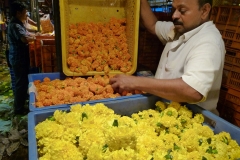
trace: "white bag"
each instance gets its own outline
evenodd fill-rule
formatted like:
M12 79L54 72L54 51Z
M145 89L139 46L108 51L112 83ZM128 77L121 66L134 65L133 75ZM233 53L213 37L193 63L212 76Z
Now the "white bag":
M51 21L50 20L50 15L49 14L45 14L41 19L40 17L40 22L42 29L42 33L52 33L54 31L54 27Z

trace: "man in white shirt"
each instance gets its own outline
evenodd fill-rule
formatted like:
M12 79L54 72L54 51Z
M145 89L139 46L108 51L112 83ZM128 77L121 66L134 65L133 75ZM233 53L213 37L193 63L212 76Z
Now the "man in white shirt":
M173 8L172 22L164 22L158 21L151 10L147 0L141 0L141 14L142 22L149 32L158 36L162 43L166 44L165 48L163 52L156 72L155 79L144 77L139 77L123 75L117 75L110 80L110 82L115 91L120 92L120 93L125 90L129 91L137 89L147 92L172 101L179 102L195 103L202 107L211 111L217 113L216 108L219 95L222 77L222 72L224 63L225 51L224 43L220 34L213 22L209 20L212 2L211 0L173 0L172 6Z

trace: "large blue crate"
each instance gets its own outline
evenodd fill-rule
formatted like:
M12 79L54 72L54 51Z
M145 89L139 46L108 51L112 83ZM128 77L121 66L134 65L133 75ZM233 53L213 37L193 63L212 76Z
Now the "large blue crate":
M29 85L29 110L32 111L44 110L49 109L53 109L58 108L67 107L73 104L66 104L58 105L48 106L40 108L39 108L35 106L36 99L36 95L33 89L32 90L34 80L35 81L36 80L44 81L42 80L46 77L50 78L50 80L61 79L59 80L63 80L67 77L62 73L58 72L53 72L55 73L46 73L30 74L28 75ZM108 98L99 100L95 100L83 102L80 102L80 104L92 103L101 102L105 102L118 100L129 99L137 97L141 97L143 95L139 94L135 94L137 95L125 96L123 96L115 98Z
M125 99L113 101L103 102L106 106L114 110L116 114L124 115L129 116L133 113L137 113L137 112L155 107L155 103L160 100L163 101L166 101L158 97L150 95L146 95L144 96L135 97L130 99ZM208 125L213 130L215 134L222 132L220 131L225 131L230 133L231 137L235 140L240 144L240 128L230 123L219 117L207 110L203 109L196 105L188 105L187 106L194 114L199 113L203 114L205 118L205 120L204 125ZM35 129L34 129L37 124L43 121L50 116L54 115L53 114L56 109L50 109L48 110L43 110L34 112L30 112L28 115L28 127L29 155L29 159L32 160L38 160L37 143L36 138ZM59 110L62 110L69 111L70 107L66 107L68 108L59 108ZM96 103L89 103L93 105Z

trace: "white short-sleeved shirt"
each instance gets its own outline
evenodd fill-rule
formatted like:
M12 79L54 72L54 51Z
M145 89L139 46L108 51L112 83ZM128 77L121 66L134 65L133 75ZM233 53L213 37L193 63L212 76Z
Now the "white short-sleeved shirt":
M224 64L225 50L225 46L221 35L218 30L215 26L212 21L206 22L200 26L180 36L178 39L172 40L169 33L173 33L174 26L172 22L165 22L157 21L155 29L156 33L159 39L166 45L163 51L156 73L155 78L160 79L169 79L182 78L184 82L185 82L204 96L207 99L203 102L198 103L198 105L208 110L214 111L216 108L218 100L221 85L223 68Z

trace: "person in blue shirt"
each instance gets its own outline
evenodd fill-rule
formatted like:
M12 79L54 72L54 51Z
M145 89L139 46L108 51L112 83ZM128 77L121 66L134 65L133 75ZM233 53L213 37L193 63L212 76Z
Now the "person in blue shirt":
M30 66L29 49L28 43L33 41L36 39L34 34L29 33L24 26L24 23L27 19L27 7L24 3L15 1L11 4L10 9L12 17L9 23L8 30L9 55L9 61L11 65L15 78L15 86L16 84L14 91L14 114L25 114L28 110L24 108L25 103L28 97L27 91L28 89L28 75Z

